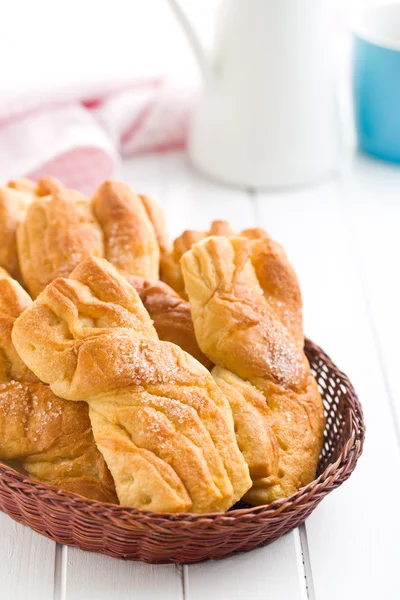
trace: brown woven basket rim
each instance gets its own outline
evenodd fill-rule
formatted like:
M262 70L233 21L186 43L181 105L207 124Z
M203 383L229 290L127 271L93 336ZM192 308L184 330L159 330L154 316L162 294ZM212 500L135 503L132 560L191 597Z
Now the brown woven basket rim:
M351 414L352 427L350 436L336 461L328 465L320 475L309 484L288 497L277 500L270 504L247 508L232 509L225 513L166 513L147 511L85 498L79 495L33 479L17 471L10 466L0 462L0 476L7 476L24 487L24 493L31 495L50 503L54 502L67 508L73 512L88 511L94 519L101 519L106 513L108 518L120 519L132 522L137 518L141 518L145 515L157 522L211 522L216 519L222 522L230 523L238 518L244 518L263 513L276 515L283 511L289 505L293 506L318 494L322 494L321 498L348 478L354 469L363 450L365 435L365 426L362 408L357 395L348 377L340 370L336 366L325 352L306 337L305 342L305 350L315 350L323 359L325 364L337 373L345 382L353 397L355 407ZM27 492L26 485L31 488L32 492Z

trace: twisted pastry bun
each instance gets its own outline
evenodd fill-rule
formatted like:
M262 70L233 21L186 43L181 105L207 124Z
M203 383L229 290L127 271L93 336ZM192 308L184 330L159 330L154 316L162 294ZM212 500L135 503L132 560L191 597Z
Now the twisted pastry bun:
M209 373L201 364L174 344L159 341L151 320L133 287L106 261L90 258L81 263L67 279L58 279L52 282L39 297L16 321L13 331L13 342L22 359L58 396L71 400L83 399L87 402L95 440L106 461L114 479L120 504L164 512L192 511L197 513L226 510L241 498L251 485L248 469L236 442L231 411L227 401Z
M273 310L280 313L279 318L291 331L293 337L302 347L304 343L302 320L302 299L296 275L288 260L285 252L281 245L271 239L265 230L257 227L243 230L239 235L254 242L251 259L260 285L264 293L265 298L268 303L273 303ZM234 235L228 223L221 221L213 221L209 232L186 231L174 241L173 248L162 260L162 272L163 278L181 297L188 299L184 286L184 282L181 271L180 260L184 253L196 243L209 236L224 236L228 237ZM261 244L260 240L264 240Z
M18 179L9 181L7 185L0 188L0 223L2 234L2 243L0 246L0 266L6 269L9 274L23 284L23 280L19 263L17 248L17 230L20 224L24 221L28 207L35 198L48 196L52 190L61 188L63 186L56 179L50 177L43 178L37 183L25 178Z
M93 499L108 502L117 502L114 483L103 458L96 447L91 429L87 405L83 402L73 403L59 398L30 371L19 357L12 343L11 332L15 320L31 303L31 299L18 283L9 277L5 270L0 270L0 459L17 462L19 468L39 480Z
M148 201L144 204L140 196L136 195L128 185L124 183L110 180L102 183L94 195L92 201L93 212L103 230L105 250L105 258L115 266L120 272L139 276L149 279L158 279L160 253L158 241L154 226L148 215L147 209L157 221L161 219L153 204ZM159 225L159 235L164 243L161 224Z
M67 276L82 259L91 255L101 257L104 253L102 232L92 213L90 204L86 197L76 191L66 189L57 181L50 178L42 181L43 192L48 192L46 196L36 198L29 206L24 220L19 226L17 233L17 242L19 262L24 281L29 292L34 299L52 280L59 276Z
M255 242L242 238L211 237L196 244L182 256L181 263L186 289L189 295L196 335L201 350L217 365L211 373L230 401L238 436L238 443L248 463L254 485L244 498L252 504L264 504L290 495L314 479L322 445L324 418L322 401L298 336L301 319L300 305L296 323L293 327L293 315L286 319L285 306L295 312L294 305L299 302L299 293L293 291L297 286L297 280L278 249L263 238ZM263 274L264 290L260 286L252 261L255 252Z
M161 257L160 269L161 273L161 279L179 294L183 298L187 301L188 297L184 285L180 264L180 260L184 253L192 247L192 245L210 236L229 236L234 234L230 226L226 221L217 220L212 222L210 230L204 231L186 230L177 238L173 241L173 247L163 254Z

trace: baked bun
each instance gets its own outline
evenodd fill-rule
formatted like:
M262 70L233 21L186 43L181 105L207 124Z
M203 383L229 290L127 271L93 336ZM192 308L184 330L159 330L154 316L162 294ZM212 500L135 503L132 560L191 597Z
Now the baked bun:
M130 186L124 183L110 180L103 183L94 194L92 201L93 212L103 230L105 251L105 258L110 262L122 273L140 276L149 279L159 279L159 268L160 250L154 227L148 215L142 200L138 195L134 193ZM151 204L153 215L156 211ZM150 203L147 207L150 211Z
M34 299L52 280L59 276L68 276L75 266L84 258L91 255L99 257L104 255L102 231L92 213L90 204L86 197L76 191L66 189L55 180L47 179L42 181L43 189L50 194L35 199L29 206L24 221L20 224L17 234L17 241L19 262L24 281L29 292Z
M17 282L11 279L3 269L0 273L0 459L17 462L17 467L39 480L86 497L106 502L117 502L114 483L103 458L96 447L91 429L87 404L83 402L70 402L59 398L28 369L16 352L11 339L11 332L15 320L31 303L30 298Z
M293 308L293 290L297 285L297 279L288 267L280 278L275 271L282 271L282 257L273 244L267 244L263 237L257 244L257 260L265 260L264 290L260 285L252 260L255 250L254 242L244 238L211 237L196 244L182 256L181 263L186 289L189 296L196 335L200 348L217 366L213 371L214 378L230 401L237 431L239 445L248 463L254 485L244 498L252 504L265 504L291 494L314 479L321 449L324 427L323 405L317 386L298 338L298 324L292 327L292 317L287 321L279 301ZM297 319L301 323L301 305ZM257 436L251 434L251 430L257 431Z
M234 234L229 224L225 221L217 220L212 222L210 230L204 231L187 230L174 240L172 248L161 256L161 279L177 292L183 299L188 299L185 288L180 266L180 260L184 253L192 247L192 245L210 236L229 236Z
M197 361L174 344L160 341L149 316L133 287L106 261L91 258L82 262L67 279L60 278L52 282L31 306L17 319L13 331L13 342L20 356L40 379L49 384L55 394L69 400L84 399L89 405L89 413L96 442L112 473L120 503L128 506L164 512L192 511L197 513L226 510L238 501L251 486L248 468L237 446L229 404L207 370Z

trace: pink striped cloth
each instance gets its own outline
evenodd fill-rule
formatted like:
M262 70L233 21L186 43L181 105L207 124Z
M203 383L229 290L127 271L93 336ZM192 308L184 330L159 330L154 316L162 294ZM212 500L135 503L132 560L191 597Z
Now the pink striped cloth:
M72 89L42 94L18 95L12 98L0 97L0 182L20 176L28 176L35 180L44 175L52 175L62 180L64 184L90 194L101 181L112 176L120 158L150 152L184 148L193 99L193 92L156 78L123 85L100 85L93 89Z

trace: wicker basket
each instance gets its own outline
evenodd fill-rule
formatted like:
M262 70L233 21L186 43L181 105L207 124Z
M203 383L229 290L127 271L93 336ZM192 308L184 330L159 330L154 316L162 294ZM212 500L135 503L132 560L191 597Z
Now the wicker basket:
M246 551L271 542L303 522L325 496L344 482L352 472L362 451L365 431L362 410L354 390L347 377L341 373L320 348L306 340L306 352L323 396L327 419L324 445L320 459L317 479L290 497L265 506L254 508L241 504L226 513L200 515L151 513L84 499L78 496L35 481L0 463L0 509L16 520L60 543L125 559L157 563L193 563L209 559L219 559L240 551Z

